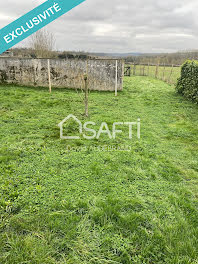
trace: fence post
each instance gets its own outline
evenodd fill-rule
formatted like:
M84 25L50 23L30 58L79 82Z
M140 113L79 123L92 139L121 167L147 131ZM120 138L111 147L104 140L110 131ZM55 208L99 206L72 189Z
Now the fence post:
M87 74L84 74L85 89L85 116L88 117L88 79Z
M143 76L145 76L145 64L143 67Z
M165 63L164 63L163 76L163 81L165 81Z
M150 64L148 63L147 77L148 76L149 76Z
M34 86L36 86L36 67L35 63L36 65L35 60L34 58L32 61L33 62L34 74ZM21 81L22 83L22 80Z
M48 74L49 88L49 93L51 93L52 88L51 83L51 79L50 66L50 61L48 58Z
M170 74L168 81L169 85L171 82L171 77L173 72L173 68L174 66L172 63L172 66Z
M157 64L156 67L155 77L157 80L158 74L158 70L159 64Z
M136 73L136 64L134 63L133 74L135 77Z
M125 62L126 61L122 60L122 88L123 86L124 78L124 74Z
M115 96L117 96L118 82L118 62L116 59L116 64L115 77Z

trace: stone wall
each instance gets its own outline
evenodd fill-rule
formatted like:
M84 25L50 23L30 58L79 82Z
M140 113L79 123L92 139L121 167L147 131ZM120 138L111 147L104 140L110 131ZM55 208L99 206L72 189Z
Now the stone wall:
M50 71L51 77L52 87L66 88L83 89L84 87L84 82L83 75L87 73L88 75L88 84L90 90L109 91L114 91L116 82L116 60L102 60L104 59L91 60L85 61L87 60L69 59L64 60L56 59L50 59ZM10 58L5 58L1 57L0 60L0 83L5 83L9 84L11 83L23 85L47 87L48 85L48 59L32 59ZM117 74L117 86L118 91L123 89L123 82L124 66L122 60L118 60L117 63L118 67Z

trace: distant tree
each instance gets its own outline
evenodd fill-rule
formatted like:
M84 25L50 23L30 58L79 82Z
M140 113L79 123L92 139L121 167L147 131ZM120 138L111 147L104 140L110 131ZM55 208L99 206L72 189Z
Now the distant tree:
M192 60L198 60L198 50L194 50L192 51L183 51L172 53L151 54L143 54L140 56L130 56L126 58L125 59L126 63L128 62L132 63L141 64L148 64L146 63L154 64L158 64L156 63L170 65L174 64L177 65L182 65L185 61L189 59Z
M31 48L34 52L36 57L39 58L47 58L54 57L53 50L55 46L55 40L53 34L45 30L40 30L38 31L30 37L30 46Z
M63 59L78 59L85 60L93 57L91 56L87 53L83 52L77 52L63 51L65 52L61 52L58 54L58 58Z

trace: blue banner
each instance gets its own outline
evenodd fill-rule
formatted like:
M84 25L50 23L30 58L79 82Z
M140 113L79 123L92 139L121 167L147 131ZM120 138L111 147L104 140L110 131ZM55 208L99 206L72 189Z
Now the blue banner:
M39 6L18 19L0 30L0 54L7 50L37 31L53 21L86 0L59 0L55 1L49 0ZM17 6L17 1L16 4Z

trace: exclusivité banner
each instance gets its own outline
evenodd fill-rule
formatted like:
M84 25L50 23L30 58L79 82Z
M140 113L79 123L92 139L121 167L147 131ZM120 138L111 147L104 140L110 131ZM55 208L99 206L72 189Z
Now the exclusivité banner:
M69 11L86 0L59 0L55 1L49 0L42 4L5 27L0 30L0 54L7 50L26 38L53 21Z

